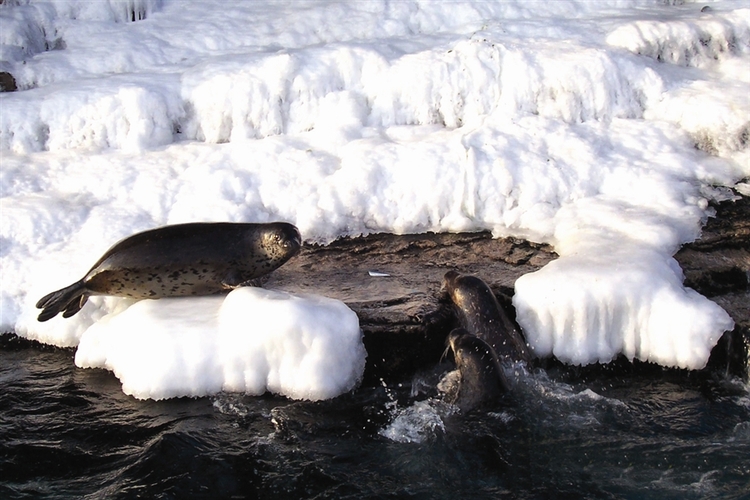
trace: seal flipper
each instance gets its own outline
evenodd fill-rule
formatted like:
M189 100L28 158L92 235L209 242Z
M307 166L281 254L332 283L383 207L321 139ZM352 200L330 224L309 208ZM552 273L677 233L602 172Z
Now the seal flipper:
M224 289L228 290L232 290L241 286L243 286L243 282L242 278L240 274L236 269L231 269L221 282Z
M264 282L268 279L267 276L258 277L247 280L243 280L240 274L237 270L232 270L222 281L221 283L224 289L231 290L241 287L261 287Z
M49 294L43 297L36 303L36 307L43 310L38 317L39 322L47 321L61 312L63 312L63 317L67 318L77 313L87 300L88 296L83 280L81 280L69 286Z

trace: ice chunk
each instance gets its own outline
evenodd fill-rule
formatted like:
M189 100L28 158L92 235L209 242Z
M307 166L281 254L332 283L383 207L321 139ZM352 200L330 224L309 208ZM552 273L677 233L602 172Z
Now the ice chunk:
M179 298L139 301L121 312L110 314L88 328L81 337L75 357L76 366L87 368L105 368L112 371L122 382L124 392L140 399L159 399L184 396L202 396L225 391L259 395L268 391L295 399L320 400L334 397L355 388L363 374L366 356L356 314L339 301L319 296L289 294L284 292L246 287L237 289L225 296Z

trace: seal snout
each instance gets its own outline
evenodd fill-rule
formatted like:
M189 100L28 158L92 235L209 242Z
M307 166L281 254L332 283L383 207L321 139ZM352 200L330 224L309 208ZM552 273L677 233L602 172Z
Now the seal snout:
M268 225L268 230L265 236L265 244L274 254L279 252L288 259L298 253L302 245L302 237L297 227L292 224L285 222L276 222Z
M456 287L456 281L461 275L457 272L454 269L445 273L444 277L441 283L439 298L439 300L444 301L450 302L453 298Z
M300 248L302 244L302 239L301 234L296 226L291 225L290 231L291 233L289 240L289 244L296 248Z
M456 350L459 343L462 337L469 335L468 331L462 328L456 328L451 331L446 339L446 347L454 351Z
M302 239L301 234L296 226L291 224L285 223L282 230L283 238L283 247L288 250L291 254L295 254L301 249L302 243Z
M454 353L454 360L458 347L459 339L465 335L468 335L468 333L465 329L461 328L457 328L452 330L446 338L445 345L445 349L440 359L440 363L444 360L450 350Z

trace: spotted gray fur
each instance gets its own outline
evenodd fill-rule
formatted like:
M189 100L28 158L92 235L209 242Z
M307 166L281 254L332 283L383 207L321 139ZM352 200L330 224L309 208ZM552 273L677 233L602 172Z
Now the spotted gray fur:
M282 222L264 224L242 223L191 223L166 226L138 233L122 240L109 249L80 281L47 295L38 301L36 307L42 309L37 320L45 321L60 313L67 318L77 313L91 295L110 295L137 299L208 295L225 291L248 284L278 268L301 249L301 236L296 226Z

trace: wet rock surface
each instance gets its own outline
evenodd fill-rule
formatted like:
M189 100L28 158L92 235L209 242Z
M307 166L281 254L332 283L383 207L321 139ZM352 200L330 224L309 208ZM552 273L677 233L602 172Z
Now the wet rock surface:
M295 292L315 293L342 300L358 314L368 354L366 381L397 378L437 363L445 349L445 339L456 321L451 305L442 298L441 287L443 276L449 270L481 276L490 286L504 305L509 306L515 280L521 275L538 269L556 257L550 247L513 239L492 240L490 233L401 235L381 234L338 240L327 246L305 246L299 255L273 273L264 286Z
M478 276L490 285L503 306L509 309L515 280L522 275L537 270L557 257L550 247L513 239L492 239L490 233L435 234L428 233L417 235L380 234L339 240L327 246L306 245L300 254L271 276L265 286L289 291L321 294L342 300L358 314L368 355L365 383L396 379L437 364L445 348L445 338L457 322L451 304L444 300L440 289L443 276L449 269ZM750 198L735 200L716 205L717 215L709 220L699 240L682 248L675 256L685 272L685 283L724 307L736 322L735 330L726 333L714 350L708 368L745 376L747 372L750 328Z
M716 217L710 218L704 228L700 239L683 247L675 256L685 275L685 285L696 290L717 303L726 310L735 321L735 329L725 334L712 352L709 362L709 369L720 369L736 375L747 376L750 365L750 198L744 197L738 200L724 202L716 206Z

